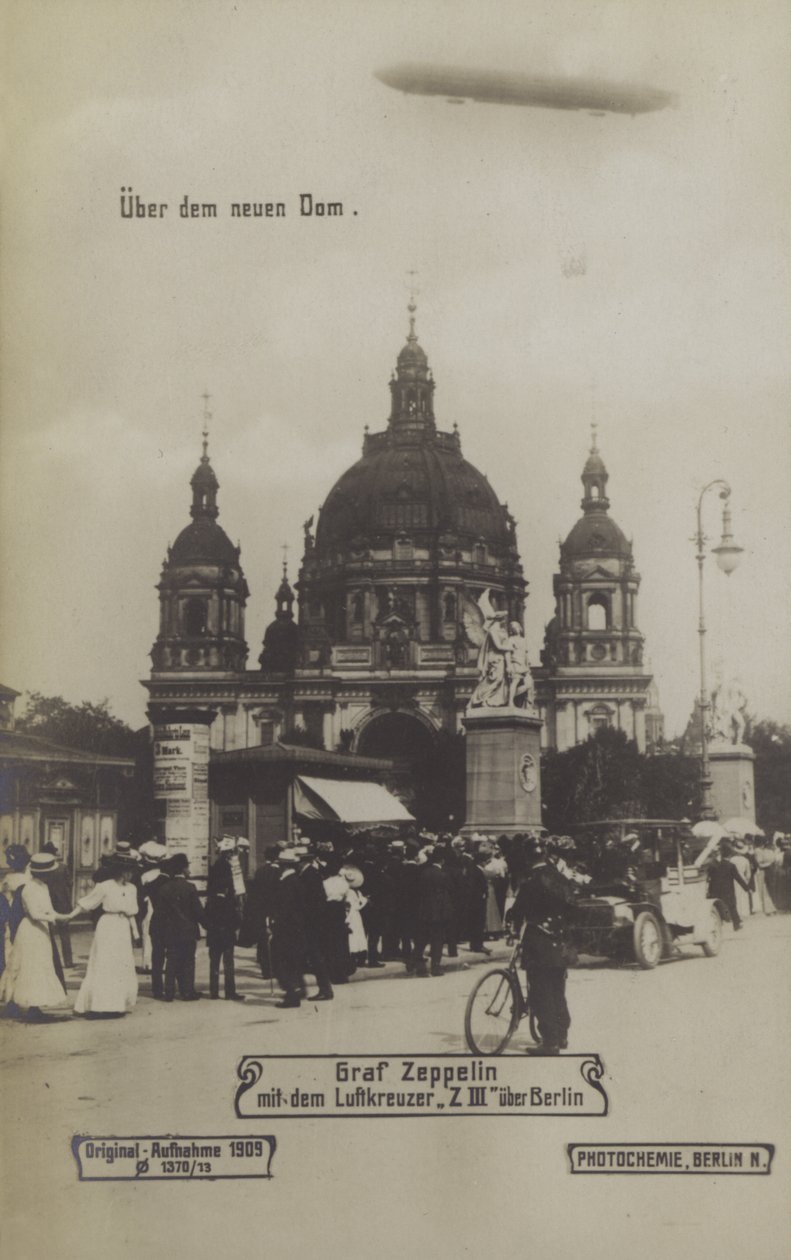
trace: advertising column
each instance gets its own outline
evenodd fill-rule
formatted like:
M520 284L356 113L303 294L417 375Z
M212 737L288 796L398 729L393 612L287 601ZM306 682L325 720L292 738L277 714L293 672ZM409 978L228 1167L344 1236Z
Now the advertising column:
M208 785L209 755L209 716L202 724L191 721L160 723L154 724L153 761L154 795L160 806L159 812L164 821L164 840L170 854L184 852L189 859L191 879L202 883L207 878L209 853L209 808Z

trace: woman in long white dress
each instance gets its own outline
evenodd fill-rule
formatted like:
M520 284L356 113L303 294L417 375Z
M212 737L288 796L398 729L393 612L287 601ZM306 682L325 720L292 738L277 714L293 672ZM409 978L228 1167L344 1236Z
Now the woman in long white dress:
M349 952L357 963L367 956L368 943L361 912L368 900L360 891L364 881L363 873L358 868L346 864L340 871L348 886L346 894L346 918L349 937Z
M57 913L53 907L45 876L57 866L56 858L49 854L33 854L28 869L30 879L22 886L21 899L24 916L18 927L8 963L0 985L0 999L7 1004L7 1013L23 1015L30 1021L41 1021L53 1018L43 1013L42 1008L61 1008L67 1005L66 992L55 970L49 925L69 919L68 915Z
M132 860L120 856L111 864L112 876L97 884L79 900L75 912L102 910L96 926L86 972L74 1008L75 1013L98 1017L120 1017L133 1009L137 999L138 985L133 952L133 935L138 907L137 890L130 880L136 863Z

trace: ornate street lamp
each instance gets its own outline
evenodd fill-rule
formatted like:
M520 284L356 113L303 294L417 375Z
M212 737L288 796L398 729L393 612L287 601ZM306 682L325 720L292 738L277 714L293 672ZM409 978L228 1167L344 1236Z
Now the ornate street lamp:
M743 549L734 543L731 528L730 498L731 489L728 483L721 479L716 479L704 487L699 496L697 507L697 532L693 540L696 544L699 581L699 618L700 694L699 701L701 728L700 819L714 819L716 815L711 802L712 781L708 753L707 713L710 707L706 680L704 594L704 566L706 537L703 531L702 508L705 495L712 488L719 487L719 494L723 502L722 537L718 546L710 549L716 558L719 567L727 576L733 571L739 562Z

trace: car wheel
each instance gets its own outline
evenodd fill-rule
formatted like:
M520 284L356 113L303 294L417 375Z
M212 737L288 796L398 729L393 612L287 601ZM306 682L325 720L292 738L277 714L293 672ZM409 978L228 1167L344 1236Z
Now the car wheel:
M656 967L661 959L663 950L661 928L657 917L650 911L641 911L635 921L633 932L634 953L637 963L644 969L652 969Z
M707 939L702 942L702 950L707 957L714 957L719 953L722 940L722 918L716 906L711 906L710 912L711 918Z

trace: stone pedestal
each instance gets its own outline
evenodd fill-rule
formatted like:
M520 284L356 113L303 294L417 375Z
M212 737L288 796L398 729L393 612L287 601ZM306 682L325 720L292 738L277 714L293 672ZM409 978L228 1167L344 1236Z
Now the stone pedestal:
M754 777L754 754L749 745L714 743L709 746L709 759L712 782L712 803L720 821L735 817L745 818L755 822Z
M461 833L466 836L478 831L489 836L510 835L541 826L540 745L541 718L514 708L469 710L463 720L466 733L466 821Z

